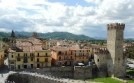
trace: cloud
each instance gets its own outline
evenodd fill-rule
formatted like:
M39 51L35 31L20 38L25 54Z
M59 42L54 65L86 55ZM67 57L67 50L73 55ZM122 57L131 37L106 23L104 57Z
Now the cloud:
M103 0L84 0L89 3L100 4L102 1Z
M93 37L106 37L106 26L107 23L116 22L122 22L126 23L125 36L128 37L132 37L131 34L134 30L133 26L134 26L133 21L134 23L134 16L133 18L134 13L133 8L134 10L134 1L132 0L86 0L82 0L87 2L88 3L84 6L80 4L74 5L67 5L66 3L60 2L49 2L49 0L1 0L0 5L0 31L8 31L13 29L19 31L27 31L31 32L35 31L39 32L43 32L64 31L71 32L77 34L84 34ZM86 5L89 4L89 6ZM104 33L105 33L105 34L101 34Z

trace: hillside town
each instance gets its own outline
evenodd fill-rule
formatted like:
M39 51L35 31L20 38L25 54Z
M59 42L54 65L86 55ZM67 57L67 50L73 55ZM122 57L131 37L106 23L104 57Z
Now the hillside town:
M128 77L129 79L133 79L134 75L130 75L126 73L127 69L134 69L134 63L133 59L129 59L127 55L127 50L130 48L134 47L134 43L133 42L125 43L124 40L124 34L125 24L121 23L110 23L112 24L107 24L107 42L102 45L98 44L93 44L90 42L78 42L71 40L60 40L48 39L50 40L43 39L38 36L38 33L34 32L32 36L28 38L17 38L15 33L12 29L9 42L3 43L1 43L0 54L0 71L6 70L9 72L14 72L19 73L23 72L32 73L38 73L42 75L53 76L51 77L60 78L81 79L85 79L83 80L90 79L100 77L111 77L120 79ZM46 83L69 83L69 82L65 82L60 81L54 82L52 80ZM16 80L10 78L9 80L10 74L9 77L5 80L14 81L15 83L19 83ZM36 83L35 80L31 80L29 83ZM20 73L20 77L24 78ZM78 83L74 81L75 82L70 82L70 83ZM22 83L27 83L29 82L23 82L22 80ZM3 77L3 74L1 74L1 77ZM32 76L31 79L33 79ZM37 79L40 80L40 78ZM7 83L9 82L4 82Z

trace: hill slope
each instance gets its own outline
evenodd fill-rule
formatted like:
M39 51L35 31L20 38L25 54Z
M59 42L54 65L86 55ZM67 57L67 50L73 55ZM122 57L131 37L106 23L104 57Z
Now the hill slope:
M38 36L41 38L48 39L52 38L50 39L61 39L74 40L93 40L93 38L83 35L77 35L67 32L53 32L49 33L38 33ZM15 32L17 37L22 38L26 38L32 36L32 33L30 32ZM10 33L0 32L0 37L10 37Z

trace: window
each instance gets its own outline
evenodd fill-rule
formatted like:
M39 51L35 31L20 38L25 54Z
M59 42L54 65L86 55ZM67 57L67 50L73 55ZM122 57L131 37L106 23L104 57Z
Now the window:
M18 56L17 61L21 61L20 56L19 58Z
M72 61L72 57L71 55L71 59Z
M18 57L20 57L20 54L18 52Z
M28 62L27 56L26 58L25 56L23 62L26 63Z
M48 53L44 54L47 56L48 56Z
M33 64L31 64L31 68L33 68Z
M120 58L118 58L118 61L120 61Z
M9 63L14 64L14 62L12 61Z
M24 65L24 69L28 68L27 67L27 65Z
M48 62L48 58L45 58L45 62Z
M27 53L25 53L26 58L27 57Z
M18 69L20 69L20 65L18 65Z
M31 57L31 61L33 61L33 57Z
M33 57L35 55L32 53L30 53L30 56Z
M69 58L67 55L66 59L68 60Z
M24 53L24 57L27 57L27 53Z
M73 54L71 50L71 56Z
M37 62L39 62L39 58L37 58Z
M62 54L60 50L58 53L60 56Z
M67 51L66 50L65 55L67 55Z
M59 57L59 60L61 60L61 57Z
M37 55L39 58L39 53Z
M13 58L13 54L11 57Z
M84 56L84 52L82 55Z
M40 68L40 64L37 64L37 68Z

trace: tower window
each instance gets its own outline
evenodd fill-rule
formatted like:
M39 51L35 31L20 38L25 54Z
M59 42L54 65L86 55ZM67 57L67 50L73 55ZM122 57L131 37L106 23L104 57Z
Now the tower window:
M99 58L97 61L99 62Z

